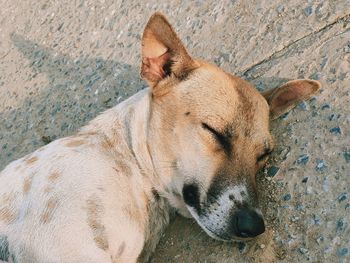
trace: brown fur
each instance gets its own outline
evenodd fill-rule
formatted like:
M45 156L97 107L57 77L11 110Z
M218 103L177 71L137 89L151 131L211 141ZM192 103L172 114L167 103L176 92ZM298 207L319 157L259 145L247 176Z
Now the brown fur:
M26 164L30 165L31 164L32 164L38 160L39 159L35 156L31 157L26 160Z
M50 222L53 217L54 213L58 206L58 199L51 197L47 202L45 207L44 210L41 215L40 220L41 223L46 224Z
M69 141L66 145L68 147L77 147L82 145L86 143L84 140L78 139L77 140L73 140Z
M30 190L32 185L33 175L30 176L24 179L23 189L23 193L25 194L29 194L28 193Z
M87 216L88 224L90 227L92 231L93 238L95 242L98 247L104 250L107 250L109 246L107 237L105 231L105 227L101 221L100 218L102 212L103 214L104 210L104 209L101 203L97 197L93 196L88 200L87 201Z

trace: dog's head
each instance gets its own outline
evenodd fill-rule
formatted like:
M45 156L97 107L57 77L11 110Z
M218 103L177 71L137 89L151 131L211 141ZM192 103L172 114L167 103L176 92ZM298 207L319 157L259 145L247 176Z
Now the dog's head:
M264 232L265 228L263 217L258 208L258 202L255 177L258 171L263 168L274 146L273 140L269 130L269 121L288 111L303 99L307 99L319 89L319 83L311 80L295 80L264 94L259 93L255 88L245 81L228 73L213 65L190 57L183 45L166 19L158 13L151 17L143 33L141 74L148 82L152 90L151 115L148 141L155 168L161 179L167 187L167 195L171 204L185 215L190 214L209 235L217 239L226 240L254 237Z

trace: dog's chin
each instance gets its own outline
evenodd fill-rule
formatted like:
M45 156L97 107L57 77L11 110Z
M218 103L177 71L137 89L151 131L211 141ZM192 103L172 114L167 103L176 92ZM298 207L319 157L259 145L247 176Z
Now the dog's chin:
M222 236L217 234L211 230L206 227L200 220L199 217L192 207L188 207L187 205L187 208L192 217L193 218L194 218L200 227L212 238L219 241L226 242L236 242L247 241L251 239L249 238L243 238L232 236Z

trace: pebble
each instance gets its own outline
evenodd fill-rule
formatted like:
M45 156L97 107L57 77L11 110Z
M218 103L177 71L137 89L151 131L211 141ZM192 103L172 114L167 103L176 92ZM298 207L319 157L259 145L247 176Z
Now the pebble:
M316 168L315 166L316 171L321 171L321 172L325 170L327 166L326 166L324 161L320 159L316 159Z
M341 218L337 221L336 226L336 230L337 232L341 232L344 231L347 226L347 221L343 218Z
M342 133L341 129L338 125L337 127L334 127L329 130L332 134L338 135Z
M310 107L308 103L304 101L303 100L300 104L299 102L298 108L304 111L306 111L310 110Z
M339 248L337 252L338 256L343 257L348 255L349 253L349 249L347 248Z
M282 150L279 155L281 156L279 157L283 160L286 160L290 153L290 149L292 149L288 146ZM350 155L350 153L348 154ZM348 157L350 158L350 156Z
M280 169L279 167L275 166L270 166L272 167L268 168L267 174L269 177L273 177L277 174Z
M345 151L343 155L344 155L345 160L348 162L350 161L350 151L348 150L346 151Z
M348 194L344 192L340 194L337 199L339 203L347 199L348 198Z
M302 254L307 254L308 252L309 251L305 248L302 247L298 248L298 252Z
M323 110L331 108L330 107L330 105L329 104L326 104L322 105L321 109Z
M316 241L319 245L324 241L324 237L323 236L319 236L316 240Z
M302 180L302 183L307 183L308 179L308 177L304 177Z
M291 194L287 194L283 196L283 200L285 201L289 201L291 198Z
M277 11L279 14L283 13L285 9L283 5L279 5L277 8Z
M340 114L334 114L334 113L330 115L328 119L331 121L339 119L341 116Z
M304 9L304 13L307 17L311 15L313 11L312 6L309 6Z
M308 154L303 154L301 155L300 155L298 159L296 161L297 164L302 165L306 165L308 163L309 159L309 158Z

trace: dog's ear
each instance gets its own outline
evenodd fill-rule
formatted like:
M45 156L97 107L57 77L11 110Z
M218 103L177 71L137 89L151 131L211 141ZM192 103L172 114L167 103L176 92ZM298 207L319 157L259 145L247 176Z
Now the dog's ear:
M187 52L182 43L165 17L160 13L155 13L149 20L145 28L142 39L142 56L141 75L148 83L151 87L155 87L158 83L169 76L173 76L181 80L186 77L189 72L196 67L194 62Z
M293 80L286 83L280 87L261 93L265 98L270 106L270 116L272 120L277 118L283 114L287 112L296 106L300 101L307 100L320 89L321 85L318 81L310 80L298 79L300 80Z

